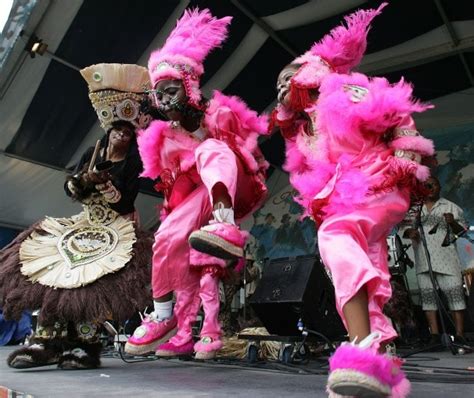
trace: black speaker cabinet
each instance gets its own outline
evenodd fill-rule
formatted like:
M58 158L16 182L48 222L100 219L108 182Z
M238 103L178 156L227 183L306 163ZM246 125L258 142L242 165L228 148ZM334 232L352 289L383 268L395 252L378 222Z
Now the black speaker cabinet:
M337 339L347 334L335 306L335 298L333 285L320 260L312 256L300 256L302 257L279 259L273 260L265 264L262 277L256 290L249 302L259 318L269 333L284 336L297 336L302 334L297 327L298 321L301 317L305 326L322 334L331 339Z

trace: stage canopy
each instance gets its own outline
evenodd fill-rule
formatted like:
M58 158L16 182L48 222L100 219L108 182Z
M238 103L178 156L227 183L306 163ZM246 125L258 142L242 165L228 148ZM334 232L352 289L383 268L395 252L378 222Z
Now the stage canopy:
M12 10L4 28L0 45L0 225L24 227L46 215L63 216L71 214L79 208L65 197L62 187L66 170L74 165L85 148L92 145L102 133L88 99L86 85L77 69L99 62L137 63L145 65L151 51L161 45L185 8L189 6L209 7L216 16L234 16L227 42L209 57L203 82L205 94L210 95L212 88L240 96L252 107L260 112L269 111L275 103L275 79L281 68L339 23L344 15L358 8L377 7L381 1L339 0L212 0L181 1L175 0L67 0L14 0ZM427 0L423 1L396 0L390 3L381 16L375 19L370 35L367 54L359 69L369 75L383 75L393 82L403 77L414 84L416 97L434 103L438 107L416 118L418 126L426 131L474 125L473 99L474 93L474 3L470 1ZM283 143L278 134L260 144L273 167L270 188L276 192L281 188L281 167L283 160ZM156 223L155 206L161 200L153 191L151 182L144 181L138 201L143 224L151 229ZM26 42L35 36L48 46L46 54L32 58L25 50Z

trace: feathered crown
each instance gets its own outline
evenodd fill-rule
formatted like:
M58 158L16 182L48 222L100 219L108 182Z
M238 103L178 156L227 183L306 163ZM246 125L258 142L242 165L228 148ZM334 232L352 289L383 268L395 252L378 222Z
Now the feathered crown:
M225 17L220 19L214 18L208 9L201 10L197 8L185 10L184 15L178 20L175 28L171 33L162 48L152 53L149 59L148 66L151 81L153 88L161 79L175 79L182 80L191 105L200 108L201 94L199 87L199 80L204 71L203 62L211 50L219 46L226 38L232 17Z
M318 88L322 78L329 73L347 73L354 67L359 64L365 52L367 43L367 35L370 28L370 24L374 17L380 14L387 3L382 3L377 9L359 10L349 15L344 18L347 26L341 25L333 29L318 42L313 45L310 50L301 56L296 58L292 63L302 65L292 79L292 84L301 89Z
M141 111L141 102L145 99L150 88L149 78L147 69L141 66L132 64L103 63L90 66L79 71L88 84L89 92L89 97L100 122L102 128L107 131L112 127L112 123L121 120L131 122L136 128L146 128L152 118Z

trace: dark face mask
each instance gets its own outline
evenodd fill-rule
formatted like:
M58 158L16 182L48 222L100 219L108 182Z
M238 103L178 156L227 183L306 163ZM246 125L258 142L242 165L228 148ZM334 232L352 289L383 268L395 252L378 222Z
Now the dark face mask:
M202 118L204 111L195 108L189 105L184 87L181 81L177 80L164 80L157 83L155 90L152 90L155 101L158 110L161 114L165 115L168 120L181 121L183 118L199 120Z

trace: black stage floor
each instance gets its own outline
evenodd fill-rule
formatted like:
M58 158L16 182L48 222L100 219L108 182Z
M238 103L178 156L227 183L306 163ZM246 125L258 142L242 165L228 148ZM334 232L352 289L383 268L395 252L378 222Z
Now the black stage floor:
M61 371L52 366L22 371L8 368L5 359L15 347L0 347L0 386L36 397L270 397L326 397L325 388L325 370L324 361L312 360L307 365L285 365L278 362L249 364L245 361L223 359L207 362L201 362L189 360L152 360L128 363L111 354L103 358L103 367L96 370L70 371ZM469 371L468 367L474 367L474 354L458 355L454 356L447 352L417 354L407 359L405 368L412 382L412 397L441 398L474 397L474 371ZM20 397L28 395L16 395L10 391L9 395L0 389L0 397Z

